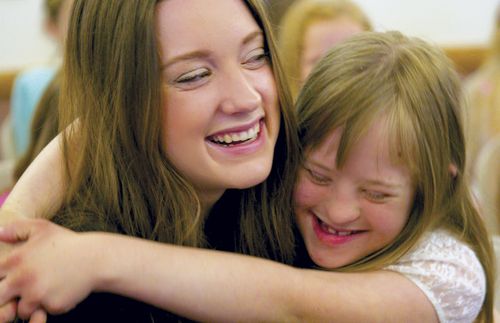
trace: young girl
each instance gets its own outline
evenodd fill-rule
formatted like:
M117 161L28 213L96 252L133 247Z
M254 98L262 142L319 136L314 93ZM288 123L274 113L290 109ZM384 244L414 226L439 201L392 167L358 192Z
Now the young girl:
M61 93L60 115L61 125L77 121L66 133L63 143L65 154L63 165L70 171L65 181L66 200L51 220L78 231L108 231L174 244L234 251L291 263L294 252L294 238L290 215L293 178L285 175L295 172L298 161L298 141L295 117L291 112L289 95L284 85L280 67L276 62L274 41L259 1L153 0L75 0L66 45ZM95 295L87 300L86 304L60 320L115 321L133 320L143 322L171 318L154 308L107 295ZM32 187L34 203L52 197L55 186L40 190L36 184ZM5 203L5 209L12 209L13 201Z
M298 265L308 267L312 264L331 271L299 269L255 258L161 244L103 233L76 234L41 221L18 223L3 229L0 235L3 240L29 240L1 262L0 271L4 279L0 286L0 302L19 296L29 315L39 304L53 313L63 312L85 297L91 290L106 291L132 297L197 320L216 321L338 321L459 322L492 322L494 262L487 233L471 199L464 174L465 154L459 80L451 65L440 51L417 39L409 39L395 32L381 34L368 33L354 37L336 48L319 63L304 87L298 102L300 133L305 149L303 167L299 172L294 194L296 221L310 259L298 259ZM56 262L61 269L55 278L53 272Z

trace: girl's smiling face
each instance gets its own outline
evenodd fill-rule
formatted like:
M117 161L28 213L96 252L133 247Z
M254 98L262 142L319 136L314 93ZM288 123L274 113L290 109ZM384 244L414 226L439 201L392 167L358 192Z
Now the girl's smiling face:
M247 188L258 184L265 180L271 169L275 144L278 136L280 114L274 77L265 49L265 36L242 0L167 0L157 4L157 22L162 54L163 77L165 81L163 120L163 145L169 159L175 166L194 186L205 203L213 203L228 188Z
M404 165L396 164L391 158L384 117L374 122L368 130L350 150L344 165L340 168L336 168L336 156L342 129L335 129L317 149L308 152L305 162L299 173L294 195L296 219L310 257L319 266L329 269L336 268L350 264L381 249L393 241L403 229L408 219L414 200L415 190L410 173Z

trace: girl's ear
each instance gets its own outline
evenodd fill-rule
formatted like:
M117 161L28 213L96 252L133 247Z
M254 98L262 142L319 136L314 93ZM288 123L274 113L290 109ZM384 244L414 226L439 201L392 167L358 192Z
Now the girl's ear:
M453 178L456 178L458 172L458 168L457 167L454 163L450 163L448 167L448 171L449 171Z

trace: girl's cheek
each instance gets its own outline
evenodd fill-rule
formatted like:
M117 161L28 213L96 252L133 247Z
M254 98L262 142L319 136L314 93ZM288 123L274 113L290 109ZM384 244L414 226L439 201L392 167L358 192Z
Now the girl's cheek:
M320 189L316 185L312 183L303 175L299 175L299 177L294 190L294 198L295 206L298 207L312 206L318 199L321 195Z

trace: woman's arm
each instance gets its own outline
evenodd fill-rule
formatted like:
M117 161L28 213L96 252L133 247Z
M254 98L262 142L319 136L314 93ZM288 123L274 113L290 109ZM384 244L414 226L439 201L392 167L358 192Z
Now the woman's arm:
M13 219L21 217L36 218L50 218L61 206L67 186L64 175L62 146L62 135L60 134L50 142L40 153L17 182L1 209L0 222L5 223Z
M106 291L134 298L196 320L213 321L325 321L346 322L359 321L382 322L393 321L416 322L437 322L437 317L431 304L419 288L403 276L396 273L383 271L359 274L348 274L298 269L263 259L221 252L167 245L129 237L105 233L75 233L42 220L20 221L0 231L0 240L28 240L10 255L0 261L0 274L6 278L0 283L0 304L15 297L20 296L19 310L22 317L28 317L40 304L51 313L63 313L83 299L92 291Z

